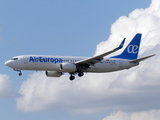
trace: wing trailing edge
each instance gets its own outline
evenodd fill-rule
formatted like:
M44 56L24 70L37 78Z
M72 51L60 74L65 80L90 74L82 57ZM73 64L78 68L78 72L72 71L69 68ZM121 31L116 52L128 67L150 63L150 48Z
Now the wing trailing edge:
M102 60L103 60L103 56L104 57L122 48L124 44L126 38L124 38L120 45L116 48L112 50L99 55L85 59L74 63L78 65L82 64L93 65Z

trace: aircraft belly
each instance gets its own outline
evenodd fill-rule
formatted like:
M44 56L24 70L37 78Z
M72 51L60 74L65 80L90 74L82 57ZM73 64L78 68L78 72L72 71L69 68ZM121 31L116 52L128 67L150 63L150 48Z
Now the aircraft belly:
M28 64L28 70L34 70L47 71L59 71L59 64L57 63L58 64L51 63L47 62L49 63L46 63L42 62L44 63L38 62L34 62L36 63L32 62Z
M114 71L119 70L119 66L116 64L111 64L101 63L97 63L99 64L95 64L95 66L91 66L90 69L86 70L89 72L100 72L98 73L103 72L110 72Z
M22 75L21 70L30 70L43 71L47 71L46 74L49 77L59 77L61 76L63 72L68 72L70 75L70 80L74 80L75 76L74 75L78 73L79 77L83 76L83 72L88 72L101 73L119 71L119 70L128 69L133 67L139 65L139 61L140 62L155 55L156 54L137 59L140 46L140 43L142 35L141 33L137 33L127 46L123 51L121 54L107 58L105 56L109 55L114 52L115 52L123 47L125 41L125 37L119 46L114 49L96 56L90 57L83 57L63 56L41 55L26 55L16 56L12 58L12 59L5 62L5 65L15 70L21 72L19 73L20 77ZM50 71L52 72L47 72Z

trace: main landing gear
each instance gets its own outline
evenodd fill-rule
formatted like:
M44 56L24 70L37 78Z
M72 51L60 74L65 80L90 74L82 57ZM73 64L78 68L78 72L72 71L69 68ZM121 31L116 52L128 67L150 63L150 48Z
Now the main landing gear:
M71 81L75 79L75 77L72 73L71 76L69 78ZM80 77L81 77L85 74L83 72L79 72L78 75Z
M75 76L71 75L69 79L72 80L76 79L75 78Z
M81 77L85 74L83 72L79 72L78 75L80 77Z

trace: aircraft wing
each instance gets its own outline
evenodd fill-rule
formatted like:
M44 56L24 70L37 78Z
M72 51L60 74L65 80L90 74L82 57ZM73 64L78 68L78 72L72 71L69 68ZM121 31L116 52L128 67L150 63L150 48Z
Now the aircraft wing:
M84 67L88 67L88 69L90 65L94 66L95 63L96 65L96 63L101 61L102 59L103 61L103 57L108 55L122 48L124 44L126 38L124 38L120 45L116 48L110 51L96 56L85 59L74 63L77 65L82 65L83 66L84 64Z
M155 54L141 58L129 61L131 62L129 63L138 63L144 60L153 56L155 56Z

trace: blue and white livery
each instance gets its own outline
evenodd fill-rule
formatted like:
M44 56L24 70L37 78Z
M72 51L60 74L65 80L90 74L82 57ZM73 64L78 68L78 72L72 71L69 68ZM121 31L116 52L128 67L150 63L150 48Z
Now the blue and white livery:
M140 45L141 38L142 34L138 33L135 36L121 54L108 58L103 58L106 56L122 48L124 44L125 40L125 37L123 40L120 45L116 48L108 52L92 57L86 58L88 57L77 57L59 56L39 55L23 55L14 57L10 60L6 61L5 64L6 65L12 68L16 71L20 71L19 72L20 77L22 74L21 70L28 70L45 71L46 76L49 77L59 77L65 73L67 73L66 72L70 74L70 80L74 80L75 78L74 74L78 74L79 77L83 76L85 71L86 72L99 73L111 72L126 69L139 65L139 61L140 62L150 57L155 56L153 55L137 59Z

